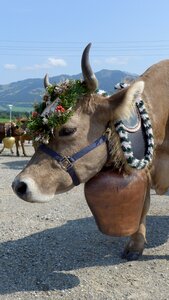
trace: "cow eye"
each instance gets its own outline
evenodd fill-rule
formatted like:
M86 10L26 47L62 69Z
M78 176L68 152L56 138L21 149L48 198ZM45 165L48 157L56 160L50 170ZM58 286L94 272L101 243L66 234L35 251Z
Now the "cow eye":
M59 132L59 136L69 136L75 133L77 129L78 128L62 128Z

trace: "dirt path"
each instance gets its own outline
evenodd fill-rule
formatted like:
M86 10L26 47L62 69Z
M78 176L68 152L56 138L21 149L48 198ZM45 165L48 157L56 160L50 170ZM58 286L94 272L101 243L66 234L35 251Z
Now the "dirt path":
M82 185L69 192L56 197L53 201L45 204L29 204L17 198L12 192L11 183L16 174L20 171L30 158L10 156L7 150L0 157L0 226L1 230L0 253L0 300L29 300L36 299L41 300L45 299L84 300L108 300L112 299L121 300L125 299L142 300L169 300L169 243L168 239L169 231L169 195L158 197L152 193L151 209L147 221L147 237L148 243L143 256L139 261L128 262L119 258L127 238L116 238L106 236L99 232L84 198ZM28 153L32 155L32 147L28 144L26 148Z

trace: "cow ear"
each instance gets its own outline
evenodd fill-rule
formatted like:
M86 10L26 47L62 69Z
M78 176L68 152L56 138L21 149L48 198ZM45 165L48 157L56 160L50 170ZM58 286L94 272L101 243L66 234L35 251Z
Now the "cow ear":
M109 110L111 106L111 108L113 119L115 118L116 119L129 118L133 110L134 104L136 99L140 97L141 97L142 94L144 89L144 81L137 81L127 88L123 89L115 94L114 94L108 98L109 106Z

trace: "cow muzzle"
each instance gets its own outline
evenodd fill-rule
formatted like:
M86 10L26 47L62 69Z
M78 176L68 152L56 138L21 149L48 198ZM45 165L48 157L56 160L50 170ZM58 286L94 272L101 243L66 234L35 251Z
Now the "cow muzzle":
M54 194L51 195L47 194L42 194L34 180L30 178L24 178L22 179L18 177L16 177L12 184L12 188L16 195L23 200L29 202L36 203L40 203L47 202L53 198L54 196Z

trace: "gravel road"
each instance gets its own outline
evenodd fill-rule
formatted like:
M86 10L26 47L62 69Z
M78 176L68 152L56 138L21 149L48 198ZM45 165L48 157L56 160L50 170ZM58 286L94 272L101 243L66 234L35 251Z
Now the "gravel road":
M125 299L138 300L169 300L169 243L168 239L169 231L169 194L161 197L156 196L152 191L151 207L147 221L147 238L148 242L143 256L139 261L129 262L120 258L120 254L123 248L127 238L118 238L106 236L99 232L84 197L82 185L69 192L56 197L51 202L43 204L32 204L24 202L15 196L11 188L11 183L16 174L22 169L30 158L10 156L7 149L0 157L0 224L1 232L0 255L0 300L31 300L35 299L42 300L48 299L79 300L121 300ZM31 144L26 144L26 150L30 156L33 152Z

